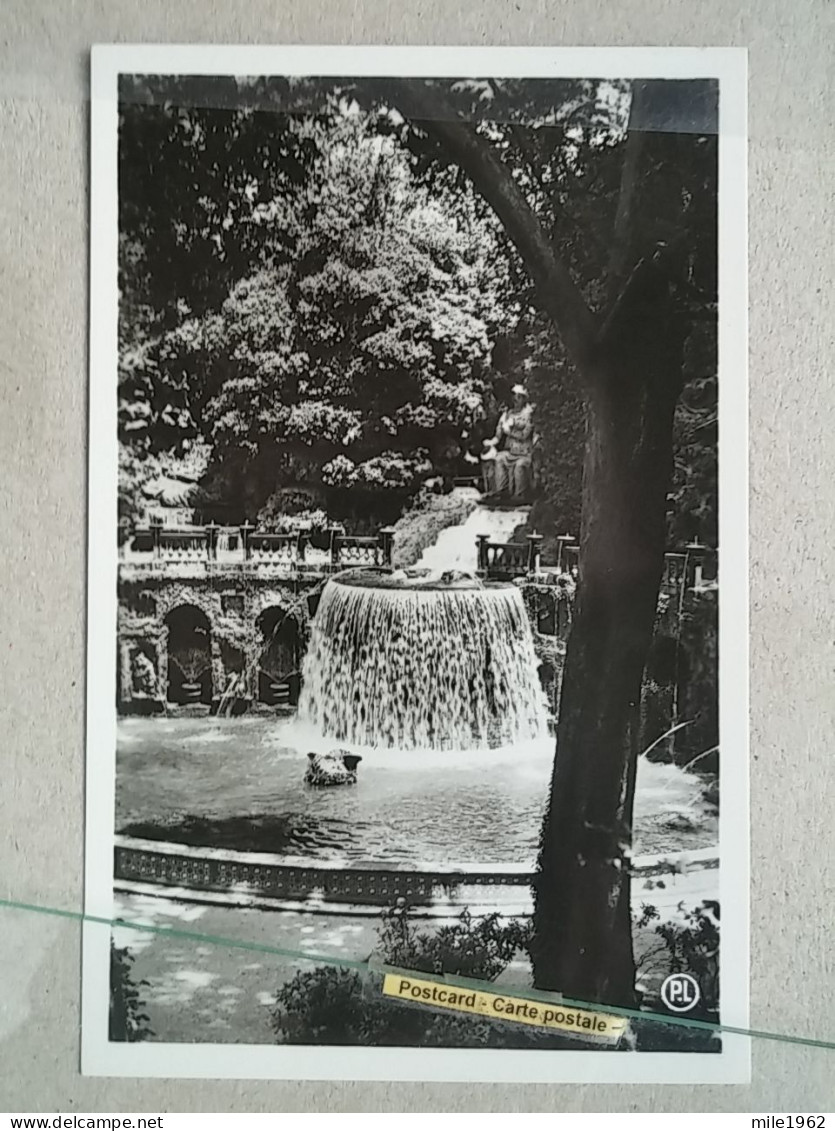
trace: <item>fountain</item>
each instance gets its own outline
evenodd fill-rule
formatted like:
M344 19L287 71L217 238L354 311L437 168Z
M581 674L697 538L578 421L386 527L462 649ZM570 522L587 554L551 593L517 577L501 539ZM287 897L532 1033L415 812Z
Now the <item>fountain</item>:
M539 681L533 638L520 590L512 584L486 583L462 572L444 573L423 569L384 574L365 570L343 574L327 583L311 627L311 641L304 663L298 722L308 732L319 736L323 749L335 744L355 750L452 751L511 748L547 739L547 709Z
M155 883L164 895L188 887L233 905L262 899L269 908L304 901L337 914L389 905L400 897L430 915L448 916L451 906L526 915L554 756L529 620L519 587L474 578L474 531L494 536L502 511L469 519L466 546L444 531L444 549L428 548L417 567L392 573L370 569L341 572L324 583L303 668L303 687L296 717L129 719L120 721L116 812L118 885ZM688 852L688 872L664 880L665 893L650 900L682 898L679 880L715 897L717 815L704 796L704 782L690 772L641 759L637 772L634 868L655 877L667 855Z

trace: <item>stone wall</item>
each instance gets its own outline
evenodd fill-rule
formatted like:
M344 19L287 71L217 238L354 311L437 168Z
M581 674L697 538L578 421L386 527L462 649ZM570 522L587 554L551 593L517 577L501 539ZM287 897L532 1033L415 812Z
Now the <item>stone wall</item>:
M676 561L664 580L659 598L654 637L647 661L640 704L639 749L654 759L675 761L682 766L695 760L701 770L715 771L718 764L718 582L693 579L689 571L675 570ZM521 584L533 631L541 678L553 718L557 717L561 682L573 615L574 585L564 574L561 586L552 579L543 582L534 577Z
M169 674L171 647L169 621L175 610L193 609L206 620L211 660L211 707L236 711L297 701L300 679L285 680L258 673L268 640L258 619L273 609L275 633L289 620L299 667L309 638L309 625L327 576L298 572L278 574L273 570L229 568L212 570L172 565L160 570L125 567L120 571L118 635L119 709L124 713L163 712L170 697ZM652 746L652 757L689 761L717 744L717 621L718 589L714 581L690 586L684 574L661 587L655 637L648 660L641 702L641 750ZM519 580L534 636L540 676L552 716L556 718L567 642L572 623L575 581L570 575L536 575ZM688 724L663 738L679 721ZM705 755L703 768L711 768L712 755Z
M148 713L163 709L169 697L170 617L175 610L194 609L206 619L211 660L211 701L216 710L226 692L230 706L237 709L259 702L258 663L267 642L258 620L267 611L276 609L278 626L289 619L301 650L306 646L309 624L323 579L311 576L258 576L229 571L226 576L216 574L190 578L173 576L168 572L123 571L120 576L118 626L119 654L119 709L125 713ZM153 691L149 693L145 662L137 658L141 655L148 657L153 668ZM230 679L235 680L235 691L230 690Z

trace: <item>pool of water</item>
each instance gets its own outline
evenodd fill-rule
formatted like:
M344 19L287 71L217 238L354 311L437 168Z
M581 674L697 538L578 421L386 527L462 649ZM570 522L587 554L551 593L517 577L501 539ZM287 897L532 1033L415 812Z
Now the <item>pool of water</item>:
M549 748L428 757L391 752L362 760L355 786L317 789L305 785L306 752L288 743L293 728L269 717L237 719L120 719L117 758L116 831L137 836L235 849L371 863L406 862L417 864L498 863L533 865L552 765ZM716 816L702 798L703 780L670 766L642 763L636 795L636 854L670 852L705 847L717 842Z

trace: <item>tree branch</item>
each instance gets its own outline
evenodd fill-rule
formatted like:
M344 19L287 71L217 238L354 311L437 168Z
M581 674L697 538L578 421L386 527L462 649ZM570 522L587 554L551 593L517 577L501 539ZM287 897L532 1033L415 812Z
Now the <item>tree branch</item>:
M644 139L644 131L633 128L628 130L624 150L624 155L608 270L608 290L610 299L614 297L622 284L626 273L631 251L634 207L639 181L639 175ZM636 110L644 92L644 85L639 83L633 90L630 118L634 123L636 116Z
M569 270L543 226L494 148L448 106L437 93L420 80L402 80L397 83L401 110L442 145L451 159L464 170L479 193L493 209L527 267L540 294L544 307L553 319L571 360L581 374L585 375L596 337L596 322Z
M661 132L658 127L659 114L669 113L666 101L671 84L655 80L642 80L634 83L610 256L607 271L607 306L601 317L600 342L604 342L643 286L647 285L654 268L657 281L664 275L680 297L688 292L700 306L690 314L697 319L703 317L702 309L712 298L702 293L688 280L684 260L695 236L686 207L677 209L674 217L657 215L652 220L652 234L645 233L641 240L643 251L635 248L635 209L639 201L645 221L650 218L642 197L642 184L657 178L668 162L683 160L670 147L670 140L676 141L670 127Z
M643 317L649 312L654 312L656 318L663 318L665 309L669 314L671 300L677 282L678 274L676 270L678 249L659 244L653 253L639 260L602 319L596 344L598 350L604 353L619 349L623 334L633 332L635 320Z

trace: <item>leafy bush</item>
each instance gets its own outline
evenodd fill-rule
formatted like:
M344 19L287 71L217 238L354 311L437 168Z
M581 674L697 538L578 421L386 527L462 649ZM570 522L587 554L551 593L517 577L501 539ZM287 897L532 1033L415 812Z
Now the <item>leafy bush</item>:
M663 941L669 954L671 973L685 972L692 974L700 984L703 1007L707 1013L718 1012L719 954L719 923L720 909L717 901L705 901L694 908L684 913L683 923L667 922L659 924L655 931Z
M125 948L118 948L111 942L109 1028L109 1041L139 1042L153 1036L153 1031L149 1024L150 1018L144 1011L144 1003L140 994L140 987L148 985L147 980L134 981L131 969L135 957Z
M340 453L326 463L322 468L322 482L329 486L342 488L349 487L355 482L357 471L357 465L352 459Z
M332 967L322 967L301 972L279 989L271 1023L280 1044L352 1044L390 1046L457 1047L578 1048L576 1039L558 1033L397 1003L381 997L381 975ZM450 975L490 982L504 972L516 953L528 949L531 928L529 923L502 919L496 914L476 920L465 910L456 921L433 931L419 929L403 900L382 914L378 947L385 965L435 976ZM705 901L674 922L661 922L657 908L645 904L635 923L636 928L653 927L660 944L648 957L658 960L664 974L683 971L695 975L703 990L700 1008L691 1015L701 1020L718 1019L718 984L719 906ZM719 1047L714 1033L643 1017L631 1024L636 1047L648 1050L715 1050ZM656 988L645 993L644 1006L653 1012L662 1011Z
M273 533L319 533L323 532L333 525L329 521L326 512L319 508L294 514L279 514L271 513L265 509L258 514L258 529Z
M185 680L190 683L196 683L204 673L211 668L211 657L206 649L199 647L187 647L170 653L169 659L179 670Z
M519 1026L510 1029L496 1022L474 1017L437 1013L385 1000L380 994L381 976L369 973L367 985L360 973L335 967L322 967L299 973L279 989L272 1024L279 1043L369 1044L386 1046L463 1047L563 1047L565 1037ZM385 964L438 975L442 973L492 981L505 969L517 951L527 946L529 926L512 920L503 922L497 914L475 921L465 909L457 921L434 932L419 931L409 917L409 909L402 900L383 914L379 942Z
M526 949L529 941L530 926L514 919L504 923L497 912L475 921L466 908L455 923L442 926L437 932L420 932L409 917L407 908L402 900L383 914L380 935L380 945L388 965L437 975L452 974L462 977L492 981L507 967L518 950Z
M328 542L326 532L332 529L343 530L344 525L331 519L323 503L321 490L287 487L275 491L258 511L256 523L258 530L273 533L304 533L312 536L311 541L318 548L327 548Z
M696 1007L686 1015L690 1019L719 1023L719 977L720 907L717 901L704 901L688 911L679 903L680 919L661 921L656 907L645 904L636 922L638 928L655 923L654 932L660 942L659 946L645 955L656 963L656 975L644 993L643 1006L652 1012L665 1013L666 1008L660 998L660 983L670 973L689 973L697 980L702 995ZM646 1018L634 1022L637 1047L645 1051L659 1051L675 1049L718 1051L720 1033Z
M280 1043L297 1044L317 1043L338 1045L365 1043L369 1024L368 1003L364 1000L361 976L356 971L329 966L301 972L279 990L273 1018L273 1029Z
M411 487L432 472L432 464L425 449L419 448L412 454L403 454L390 450L363 462L357 469L357 482L366 487L387 489Z
M266 529L272 521L290 516L305 515L320 508L321 502L320 495L313 490L300 487L286 487L273 492L258 513L258 519L259 527Z
M120 442L118 452L118 510L120 533L120 541L124 541L132 533L134 528L145 520L148 501L143 489L146 483L159 474L161 470L161 463L157 457L143 452L133 445Z

